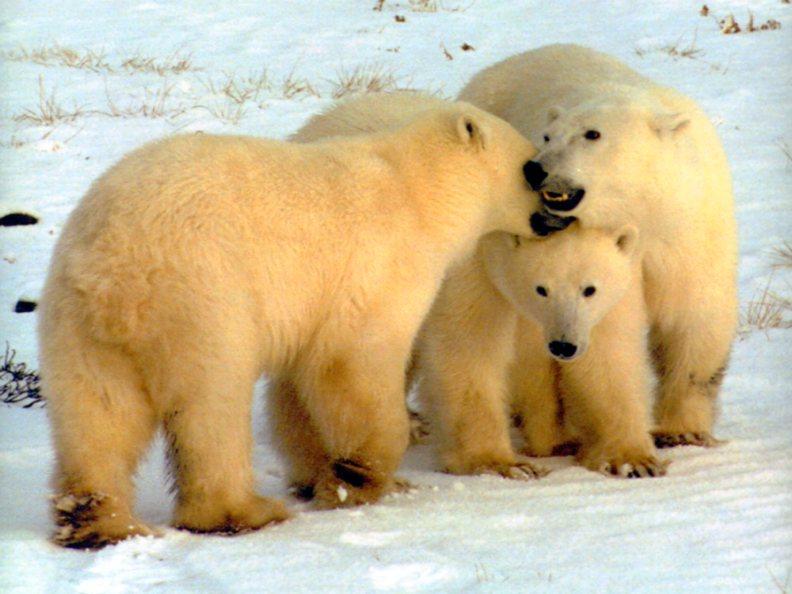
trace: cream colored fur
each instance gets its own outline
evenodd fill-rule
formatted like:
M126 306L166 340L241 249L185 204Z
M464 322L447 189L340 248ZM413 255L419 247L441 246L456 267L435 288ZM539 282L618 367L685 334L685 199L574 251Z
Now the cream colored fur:
M69 219L56 248L41 303L40 326L41 369L57 457L55 484L56 541L68 546L93 547L152 531L132 514L134 468L158 427L163 426L168 440L177 496L174 524L198 532L235 532L254 529L289 516L282 503L255 494L251 458L250 410L253 384L263 371L272 377L281 422L304 447L302 457L291 456L293 479L314 490L320 505L335 506L374 501L393 486L393 476L407 443L408 421L404 406L404 372L412 342L449 265L468 256L481 235L497 229L529 234L528 216L538 208L535 194L528 190L520 168L537 151L506 123L467 104L447 104L413 119L400 130L358 138L301 145L243 137L180 136L149 144L125 157L94 184Z
M454 473L469 474L511 468L518 459L509 440L510 412L518 415L527 455L548 456L571 440L580 444L579 459L589 469L627 476L657 476L665 473L665 465L657 460L650 434L650 408L654 378L646 342L647 325L635 228L630 225L614 232L580 229L577 224L544 240L527 240L498 233L482 238L476 257L454 269L423 328L421 346L422 383L421 392L431 406L438 423L441 455L446 468ZM548 343L562 340L578 346L574 358L560 363L548 352Z
M654 361L660 374L659 396L654 414L658 445L696 444L711 445L717 442L712 435L718 391L735 333L737 317L736 277L737 243L730 175L727 162L715 130L703 111L690 99L669 88L659 86L609 56L574 45L552 45L514 56L481 72L460 92L460 97L507 120L541 148L537 160L549 174L543 185L551 190L565 187L586 189L581 205L568 213L578 218L585 227L614 229L626 223L638 226L642 237L644 292L648 310ZM594 141L583 138L587 130L597 130L602 136Z

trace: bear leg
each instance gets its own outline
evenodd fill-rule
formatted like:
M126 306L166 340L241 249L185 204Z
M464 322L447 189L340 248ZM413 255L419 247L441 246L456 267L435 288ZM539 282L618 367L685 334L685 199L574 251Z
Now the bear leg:
M56 452L56 468L53 482L56 490L52 503L56 529L52 541L68 548L97 549L133 536L159 534L133 515L133 475L139 460L152 438L156 427L156 418L136 369L127 356L115 347L97 343L75 328L72 332L62 332L54 342L45 339L42 347L44 383ZM53 346L58 352L53 357Z
M510 440L509 389L507 382L508 367L512 360L516 315L491 288L488 300L473 307L460 307L458 318L454 309L448 311L449 315L430 318L425 329L426 338L423 346L421 396L428 402L438 429L440 457L447 472L460 475L493 474L512 479L527 480L543 476L547 471L515 453ZM472 294L483 301L482 291Z
M298 497L311 500L316 483L323 472L330 464L330 460L323 447L320 436L313 423L294 382L282 378L272 381L267 398L271 425L274 438L274 444L288 465L289 483Z
M190 366L190 373L166 373L165 377L173 382L168 386L166 400L170 405L164 414L164 425L168 446L169 459L177 493L174 523L175 527L199 533L235 534L255 530L273 522L288 519L290 515L282 502L255 494L252 460L251 403L255 373L239 373L235 368L236 361L228 361L215 365ZM183 365L189 361L173 355L173 360Z
M681 331L663 333L657 330L653 333L653 354L660 377L660 389L654 412L656 425L653 433L657 447L672 447L682 445L692 445L711 447L724 443L713 436L712 429L717 413L717 399L725 372L731 341L722 330L714 332L709 329L691 327Z
M524 440L523 453L529 456L551 456L562 450L570 441L564 426L563 406L560 393L559 366L543 353L544 347L539 330L535 328L525 328L526 323L521 321L524 331L518 334L516 363L512 366L513 408L519 419L519 428Z
M659 460L650 433L650 406L653 375L648 353L641 348L640 332L631 332L629 328L618 328L618 317L613 317L592 340L588 351L578 359L561 365L561 384L564 395L565 415L575 433L580 435L582 443L578 456L579 462L588 469L610 475L629 478L658 477L666 474L668 462Z
M348 350L346 355L330 356L312 366L306 366L301 375L305 383L300 389L306 409L320 436L329 460L316 483L314 490L314 503L321 508L343 507L375 502L398 486L394 474L408 445L409 435L409 422L404 400L404 360L398 357L378 356L365 349Z

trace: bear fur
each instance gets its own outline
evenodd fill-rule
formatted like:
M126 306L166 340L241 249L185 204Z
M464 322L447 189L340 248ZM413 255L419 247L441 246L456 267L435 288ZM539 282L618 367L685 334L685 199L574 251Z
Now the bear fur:
M665 475L665 465L657 459L650 433L651 406L654 375L647 346L648 325L642 292L638 232L631 224L613 232L573 226L539 241L495 232L481 239L476 256L454 269L423 327L421 345L421 394L438 422L440 455L447 470L460 474L497 473L510 478L523 478L518 472L521 457L515 454L509 436L511 413L515 415L525 443L524 455L547 456L579 444L578 459L586 468L616 475L635 477ZM558 344L574 347L571 351L558 351Z
M251 403L254 382L264 372L272 378L282 413L305 448L294 474L324 507L373 502L394 486L393 476L409 439L404 400L404 372L413 340L450 264L467 257L483 234L499 229L529 235L528 218L540 207L521 170L537 150L504 121L466 104L449 104L421 115L394 132L309 144L203 134L179 136L148 144L126 156L95 182L65 224L53 256L41 302L39 333L43 392L47 398L56 454L54 512L58 528L54 541L66 546L92 548L154 531L133 515L133 473L158 427L165 430L176 490L175 525L194 531L232 533L255 529L289 516L282 502L256 495L252 468Z
M514 56L479 72L461 92L459 97L505 119L539 147L541 153L526 168L526 176L540 194L550 217L575 218L585 227L616 229L625 224L633 224L640 230L644 290L650 326L650 342L659 378L659 392L654 411L654 431L658 446L689 444L709 446L718 442L712 435L718 393L737 327L737 241L730 173L725 155L712 123L694 101L672 89L658 85L611 57L576 45L550 45Z

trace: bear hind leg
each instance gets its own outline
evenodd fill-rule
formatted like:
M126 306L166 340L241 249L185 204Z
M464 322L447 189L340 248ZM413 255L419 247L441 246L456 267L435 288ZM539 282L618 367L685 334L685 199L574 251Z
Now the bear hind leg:
M321 438L309 414L301 400L301 396L294 382L285 379L273 380L269 389L268 398L269 415L276 447L289 466L288 473L290 486L298 498L309 500L313 498L315 486L321 474L330 465L330 460L322 445Z
M156 426L156 418L137 372L129 358L114 347L97 344L77 330L68 337L69 345L62 345L57 356L47 357L47 351L52 352L46 340L43 349L43 373L56 452L56 468L53 482L56 490L52 503L56 529L52 541L65 547L83 549L97 549L137 535L158 535L157 531L147 526L133 515L133 476L139 460L153 437ZM50 358L55 365L45 364Z
M329 460L315 484L314 501L319 508L343 507L375 502L387 493L404 487L394 475L409 442L409 423L404 398L404 365L402 360L391 359L391 365L372 368L369 362L387 361L388 357L368 357L369 353L363 351L363 357L357 357L353 352L346 356L339 355L305 368L301 381L302 401L320 437Z

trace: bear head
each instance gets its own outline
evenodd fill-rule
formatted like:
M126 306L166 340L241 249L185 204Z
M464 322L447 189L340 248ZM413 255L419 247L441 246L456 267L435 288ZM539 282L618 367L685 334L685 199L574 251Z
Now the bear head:
M541 326L549 354L557 360L568 361L584 354L588 347L592 330L613 307L622 299L635 276L638 238L638 228L628 224L615 231L580 228L579 223L574 223L566 230L556 233L545 239L529 239L503 234L492 234L482 240L481 246L488 275L499 291L522 316L533 320Z
M423 188L448 188L455 194L467 196L469 202L486 212L485 230L489 232L497 230L531 236L530 217L542 209L537 192L531 188L523 174L524 165L536 156L537 148L504 120L464 102L455 102L446 107L423 112L407 128L412 138L418 139L423 165L430 170L429 181L423 181ZM400 150L408 150L405 144ZM460 214L465 211L460 207Z
M648 194L662 182L662 169L658 167L658 159L668 152L668 144L677 141L687 128L691 118L686 114L670 112L655 101L628 97L610 97L583 103L569 109L555 107L548 110L546 127L542 130L538 156L524 166L524 174L531 187L539 192L546 212L555 217L577 217L590 226L614 225L636 219L625 214L633 209L636 201L649 200Z

